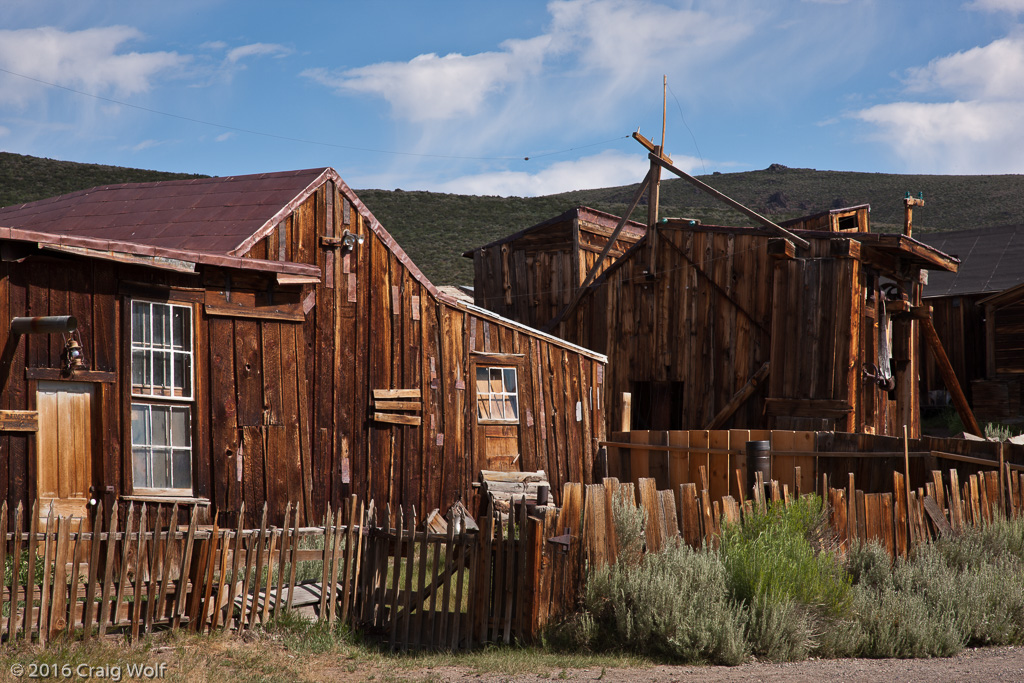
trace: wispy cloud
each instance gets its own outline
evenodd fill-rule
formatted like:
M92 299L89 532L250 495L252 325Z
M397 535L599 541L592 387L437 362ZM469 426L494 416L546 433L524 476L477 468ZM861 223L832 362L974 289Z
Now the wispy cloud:
M975 0L965 5L965 8L991 12L1007 12L1017 14L1024 12L1024 0Z
M292 53L291 49L279 44L265 43L255 43L233 48L227 53L226 60L228 63L235 64L244 59L255 56L272 56L278 58L282 58Z
M160 75L178 73L191 58L174 52L123 52L123 45L142 39L142 34L138 30L124 25L68 32L52 27L0 31L0 66L18 74L95 94L111 94L122 97L148 91ZM22 106L32 99L44 95L43 86L15 76L4 75L0 81L1 103Z
M643 156L609 151L571 161L556 162L535 172L523 171L501 171L464 176L440 183L425 183L426 189L450 193L497 196L536 196L589 188L618 186L635 183L642 179L649 167L649 161ZM673 159L685 168L700 168L699 159Z
M932 60L928 65L909 70L904 82L907 95L934 95L950 97L952 101L937 102L901 101L878 105L855 112L854 117L873 126L872 137L887 144L911 172L922 169L947 173L1018 173L1024 171L1024 95L1020 85L1024 80L1024 38L1006 37L987 44Z
M420 55L407 62L384 62L338 72L317 68L305 70L302 76L337 90L375 95L387 99L395 116L412 121L444 120L467 115L476 115L487 96L501 90L510 83L520 81L537 71L544 53L534 42L517 41L501 52L486 52L473 55L450 54L442 56L433 53Z

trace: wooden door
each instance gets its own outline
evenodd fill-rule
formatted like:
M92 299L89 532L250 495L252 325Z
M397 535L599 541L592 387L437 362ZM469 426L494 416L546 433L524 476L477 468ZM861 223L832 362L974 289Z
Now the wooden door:
M40 520L43 524L52 507L55 516L71 516L86 519L93 481L93 459L92 408L94 401L94 384L67 382L39 382L36 397L38 414L37 451L37 490Z
M521 467L519 403L519 368L514 366L476 365L474 369L477 436L478 463L480 469L504 471L519 471Z

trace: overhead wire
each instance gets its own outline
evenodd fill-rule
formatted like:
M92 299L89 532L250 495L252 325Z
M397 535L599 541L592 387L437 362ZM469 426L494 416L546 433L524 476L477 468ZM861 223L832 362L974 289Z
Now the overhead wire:
M491 161L526 161L606 144L630 137L626 135L571 148L542 153L519 156L481 156L423 153L409 152L348 145L282 135L213 122L151 108L80 90L16 72L0 67L0 72L79 95L149 113L229 131L291 142L379 154L414 157L462 160Z
M690 135L699 158L705 175L707 174L707 170L695 136L686 121L678 98L672 90L670 86L668 86L668 90L672 95L677 105L682 123L686 128Z

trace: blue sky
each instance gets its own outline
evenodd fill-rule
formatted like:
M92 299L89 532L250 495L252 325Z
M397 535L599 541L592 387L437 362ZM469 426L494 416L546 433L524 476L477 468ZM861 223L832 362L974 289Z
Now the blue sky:
M1024 0L862 0L694 1L558 0L551 2L360 2L175 0L171 1L5 0L0 23L0 150L66 160L223 176L333 165L354 188L417 189L459 193L526 196L639 182L647 168L645 153L628 135L639 128L648 138L660 139L663 74L669 86L666 148L679 167L698 174L762 169L773 163L826 170L943 174L1024 173Z

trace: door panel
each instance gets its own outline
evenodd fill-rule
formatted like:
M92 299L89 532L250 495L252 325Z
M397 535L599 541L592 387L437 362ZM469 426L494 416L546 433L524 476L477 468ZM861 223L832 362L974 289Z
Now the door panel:
M37 435L37 487L40 519L44 522L51 509L56 516L72 516L86 518L93 476L92 408L94 396L94 385L85 383L63 382L39 382L36 396L39 424Z

